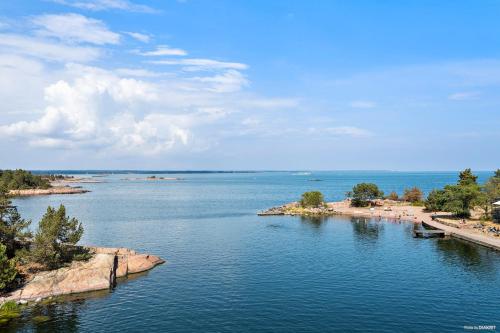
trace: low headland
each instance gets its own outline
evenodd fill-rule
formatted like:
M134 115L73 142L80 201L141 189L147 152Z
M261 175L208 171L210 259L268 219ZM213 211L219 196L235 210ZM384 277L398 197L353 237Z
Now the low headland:
M303 193L301 200L265 210L259 213L260 216L284 215L297 216L332 216L339 215L389 220L406 221L422 224L425 228L442 230L445 234L495 249L500 251L500 206L497 201L500 197L500 169L483 185L476 184L477 177L473 175L469 168L460 173L457 185L447 185L444 189L432 191L424 201L422 191L416 187L406 190L401 198L394 191L385 197L376 184L368 183L357 184L347 195L347 199L336 202L325 202L323 194L317 191Z
M76 218L67 216L65 206L60 204L59 208L48 207L46 212L39 222L35 232L30 231L31 221L22 218L17 209L11 202L10 197L4 187L0 187L0 326L19 316L20 308L30 303L37 303L44 299L66 295L110 289L114 287L119 279L149 270L165 261L158 256L137 253L133 250L125 248L109 248L77 245L84 232L83 225Z
M19 169L15 170L0 170L0 189L7 193L8 195L13 197L20 196L33 196L59 194L79 194L89 192L89 190L84 189L80 186L69 186L69 184L80 183L99 183L103 181L90 178L83 178L71 176L47 174L48 175L36 175L28 171Z

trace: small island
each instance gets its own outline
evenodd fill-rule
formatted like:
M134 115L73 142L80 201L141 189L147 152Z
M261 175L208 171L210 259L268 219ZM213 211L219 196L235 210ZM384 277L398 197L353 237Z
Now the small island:
M391 192L387 197L374 183L361 183L354 186L352 190L346 194L347 199L336 202L326 202L322 193L318 191L307 192L303 194L301 200L276 207L257 213L261 216L283 215L300 216L328 216L341 215L412 222L419 223L429 229L442 230L444 234L474 242L500 251L500 186L500 169L483 185L477 184L477 178L470 169L466 169L459 174L457 183L453 185L448 185L441 189L431 191L424 201L422 190L416 187L406 189L401 197L395 192Z

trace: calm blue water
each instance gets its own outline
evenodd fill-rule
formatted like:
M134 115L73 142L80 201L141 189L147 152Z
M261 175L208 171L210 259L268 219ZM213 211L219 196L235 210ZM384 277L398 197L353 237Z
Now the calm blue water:
M7 329L11 331L66 332L344 332L447 332L464 331L463 325L500 325L500 253L455 240L413 239L411 233L412 225L346 218L310 219L295 217L258 217L255 213L271 206L295 200L306 190L321 190L328 200L339 200L356 183L364 181L376 182L385 192L402 191L405 187L418 186L427 191L456 181L456 173L346 172L315 172L309 175L298 175L290 172L235 174L179 174L183 181L126 181L126 177L145 177L145 175L112 175L102 178L103 184L83 184L91 193L79 195L47 196L15 200L23 216L38 221L48 205L65 204L69 214L84 222L85 234L81 243L111 247L121 246L159 255L169 262L141 276L121 283L113 291L82 296L59 304L37 308ZM51 316L51 321L35 325L30 318L40 314ZM484 181L490 173L480 173L480 180Z

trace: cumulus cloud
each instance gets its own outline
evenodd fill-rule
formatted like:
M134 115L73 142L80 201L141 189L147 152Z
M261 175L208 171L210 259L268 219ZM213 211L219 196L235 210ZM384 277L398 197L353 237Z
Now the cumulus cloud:
M135 54L136 53L143 56L184 56L188 54L185 50L177 48L172 48L167 45L161 45L156 48L156 50L143 52L139 51L135 51Z
M150 13L154 13L159 12L151 7L146 5L133 3L133 2L125 0L52 0L53 2L77 8L89 10L93 11L114 10L120 10L134 12Z
M120 35L114 32L110 31L102 21L86 17L82 15L73 13L68 14L52 15L44 15L38 16L33 19L33 23L40 28L35 32L39 35L45 37L54 37L66 42L82 42L100 45L109 44L118 44L120 41Z

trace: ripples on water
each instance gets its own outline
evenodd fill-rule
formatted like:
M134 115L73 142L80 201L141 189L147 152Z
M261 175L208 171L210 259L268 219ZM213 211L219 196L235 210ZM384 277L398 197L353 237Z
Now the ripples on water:
M324 191L328 200L337 200L358 181L372 181L377 183L387 192L417 185L426 191L456 181L453 173L398 173L340 172L296 175L285 173L182 175L183 181L169 182L123 181L121 175L107 176L105 184L83 184L94 192L82 195L43 197L15 200L23 215L38 221L47 205L65 203L69 213L84 222L86 230L82 243L106 246L123 246L163 256L168 262L146 274L123 281L114 291L73 297L65 302L34 308L6 331L79 332L329 332L444 332L463 331L463 325L498 325L500 304L499 277L500 257L498 253L457 240L413 239L411 224L351 218L312 219L296 217L258 217L254 213L268 207L297 199L303 191L317 189ZM50 321L35 325L31 318L37 315L50 316ZM308 182L312 176L322 182Z

